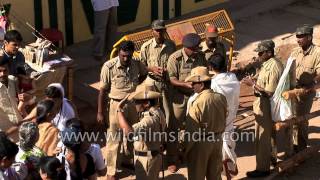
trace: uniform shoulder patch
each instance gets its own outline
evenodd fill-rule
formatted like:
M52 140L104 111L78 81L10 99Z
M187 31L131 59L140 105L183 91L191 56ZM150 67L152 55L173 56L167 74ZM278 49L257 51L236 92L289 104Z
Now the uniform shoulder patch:
M181 50L178 50L171 55L170 57L174 58L177 62L178 61L182 58L179 58L183 56L182 51L184 49L179 49Z
M151 44L153 39L151 39L142 44L142 48L144 48L149 45Z
M116 63L117 62L117 58L113 58L113 59L108 60L110 61L105 62L105 64L103 64L109 68L112 68Z
M297 56L297 55L301 50L301 48L300 47L296 47L292 49L290 56Z

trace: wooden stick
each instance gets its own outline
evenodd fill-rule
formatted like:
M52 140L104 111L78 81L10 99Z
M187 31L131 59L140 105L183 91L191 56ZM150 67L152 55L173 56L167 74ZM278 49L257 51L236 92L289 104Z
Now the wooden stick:
M271 180L278 176L279 175L285 172L287 172L291 170L300 163L309 158L320 150L320 145L315 145L317 146L310 147L302 151L301 151L285 161L279 162L275 169L276 170L265 179L267 180Z
M300 88L299 89L295 89L283 92L282 95L283 98L287 100L297 98L301 96L302 96L315 92L315 89L313 88L308 89Z
M283 128L288 127L289 127L300 122L307 121L315 117L320 116L320 110L313 112L309 114L303 115L305 116L294 117L294 118L279 122L276 122L274 126L274 128L278 131Z
M287 160L281 162L275 167L278 168L280 173L286 171L302 162L309 158L315 153L317 153L320 149L320 145L314 145L316 146L309 147L299 152Z

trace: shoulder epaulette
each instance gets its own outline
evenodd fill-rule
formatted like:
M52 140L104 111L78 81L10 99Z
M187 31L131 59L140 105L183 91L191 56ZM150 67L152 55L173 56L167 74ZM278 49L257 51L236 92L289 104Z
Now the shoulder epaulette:
M182 51L182 49L181 49L179 50L178 50L171 55L172 56L176 59L174 60L180 60L178 58L183 56Z
M112 58L114 59L111 59L105 63L105 66L109 67L107 68L112 68L116 63L117 62L117 58Z
M151 44L153 39L151 39L142 44L142 47L145 47Z

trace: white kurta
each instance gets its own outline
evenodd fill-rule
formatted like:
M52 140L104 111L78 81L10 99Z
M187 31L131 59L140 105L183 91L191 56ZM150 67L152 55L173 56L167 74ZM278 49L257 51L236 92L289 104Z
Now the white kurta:
M224 168L223 174L228 173L231 177L237 174L231 172L236 172L237 167L236 164L236 160L235 147L236 143L233 140L232 133L234 130L234 126L233 122L236 117L239 104L240 87L240 83L234 73L221 73L216 75L212 79L211 83L211 87L214 91L222 94L226 97L228 108L227 107L228 112L225 131L223 135L223 150L222 148L223 156L223 161L226 165L228 170L227 171L224 163ZM228 162L229 158L232 162Z

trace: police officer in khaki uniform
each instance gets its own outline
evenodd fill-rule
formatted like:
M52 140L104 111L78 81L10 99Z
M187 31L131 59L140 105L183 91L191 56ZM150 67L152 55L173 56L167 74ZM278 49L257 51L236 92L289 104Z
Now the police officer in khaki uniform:
M98 108L97 119L99 123L103 123L104 121L105 104L109 103L109 110L108 115L109 124L107 132L109 137L108 137L106 145L106 151L107 155L106 159L107 169L107 174L109 179L115 179L116 170L120 162L120 150L122 138L119 129L120 128L116 111L119 102L129 94L135 91L137 85L143 81L146 77L148 72L145 66L140 61L132 59L132 57L134 50L134 43L131 41L123 41L119 46L119 51L118 56L106 62L103 66L101 71L100 80L100 90L98 100ZM134 107L132 103L129 103L124 107L125 111L125 115L131 125L137 118L137 114ZM108 94L108 101L106 101L106 94Z
M184 139L186 144L186 154L188 169L188 179L192 180L213 179L217 180L221 179L222 163L222 134L224 131L226 126L227 108L227 101L224 95L215 92L210 88L211 84L211 79L207 67L197 67L191 70L191 75L184 80L187 82L191 82L195 95L192 96L192 102L188 102L188 109L186 121L186 130Z
M297 76L293 80L293 87L300 88L304 88L308 89L313 88L316 83L320 81L320 47L316 46L312 43L313 33L313 27L309 25L304 25L297 28L296 32L296 36L299 47L293 50L291 57L296 58L295 74ZM305 121L293 126L293 137L294 149L296 152L304 149L307 147L308 135L308 121ZM298 98L296 104L296 116L304 116L310 112L315 94L311 91L307 94Z
M165 117L163 113L159 107L157 102L161 95L160 93L156 92L154 86L143 84L138 86L136 90L133 94L129 96L129 100L134 100L136 109L139 114L140 114L139 121L131 126L124 113L123 107L127 101L123 100L118 106L118 115L120 127L124 130L125 134L129 136L133 134L134 146L134 153L135 171L136 179L141 180L157 180L160 172L162 163L161 146L162 136L165 134L160 134L165 131L166 124Z
M184 36L182 43L184 48L178 50L169 57L167 68L171 84L173 88L171 94L172 92L172 101L175 121L169 121L168 130L172 135L178 136L178 132L181 127L183 122L185 119L187 102L190 95L193 93L191 83L184 81L186 77L190 75L191 69L200 66L207 66L207 62L204 55L200 50L199 46L201 39L199 35L191 33ZM178 159L178 142L176 138L176 141L171 141L167 142L167 152L168 160L169 168L168 166L169 171L174 172L177 170L176 164Z
M218 30L216 26L212 25L207 25L205 33L205 41L203 41L200 45L202 52L206 53L205 54L206 60L208 61L212 55L216 54L220 54L221 55L227 60L226 55L226 50L224 46L225 45L218 41L219 36L218 35ZM227 61L226 64L227 66Z
M281 62L274 57L274 49L275 45L272 40L266 40L259 43L255 51L258 52L259 59L264 62L258 75L256 82L251 77L247 77L242 80L242 82L249 86L253 86L254 91L257 98L253 104L253 110L255 115L256 121L255 133L256 159L256 170L247 173L247 177L264 177L270 175L271 151L272 146L271 141L274 132L273 127L274 123L273 123L271 115L271 107L269 98L273 95L283 71L283 66Z
M165 39L166 28L163 20L156 20L152 22L152 30L153 38L143 44L141 48L140 55L140 60L146 65L149 70L157 73L158 74L150 73L145 82L156 86L157 90L162 93L162 101L161 106L165 113L166 117L166 121L168 125L168 123L172 114L172 109L171 104L169 101L169 80L166 68L168 61L169 57L176 49L175 43L169 39Z

